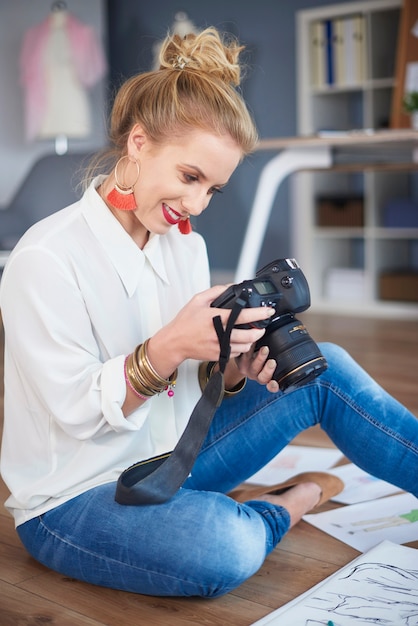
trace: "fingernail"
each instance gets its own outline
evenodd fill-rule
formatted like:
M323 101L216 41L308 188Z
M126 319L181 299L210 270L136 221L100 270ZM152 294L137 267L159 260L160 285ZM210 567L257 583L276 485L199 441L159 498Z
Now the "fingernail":
M268 316L270 317L274 315L275 313L275 309L270 307L268 307Z
M261 347L260 351L263 356L267 356L267 355L269 351L267 346L262 346L264 347Z

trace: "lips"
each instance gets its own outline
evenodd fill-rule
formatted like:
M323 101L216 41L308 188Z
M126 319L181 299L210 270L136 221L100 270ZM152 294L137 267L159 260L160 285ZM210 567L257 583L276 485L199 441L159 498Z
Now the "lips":
M181 219L181 215L175 211L170 207L164 203L163 202L162 208L164 217L169 224L173 225L177 224L180 220Z

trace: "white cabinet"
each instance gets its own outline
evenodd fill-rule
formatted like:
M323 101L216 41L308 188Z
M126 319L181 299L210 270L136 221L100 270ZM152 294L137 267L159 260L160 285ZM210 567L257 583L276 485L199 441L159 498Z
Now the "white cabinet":
M380 315L399 317L418 315L418 221L418 178L415 172L389 166L388 168L353 172L348 170L300 173L292 177L292 226L293 250L310 283L313 310ZM297 69L298 135L328 134L381 129L388 126L391 111L401 0L371 0L322 7L297 12ZM334 202L337 212L339 203L349 205L352 200L361 197L364 210L362 222L351 226L349 217L346 225L319 225L318 206L323 200ZM331 28L334 34L347 35L361 23L361 50L354 51L352 43L337 51L335 37L318 52L318 39ZM392 272L407 280L406 296L394 296L382 286L383 275ZM329 74L326 61L326 45L331 46L333 65ZM393 164L398 159L394 151Z

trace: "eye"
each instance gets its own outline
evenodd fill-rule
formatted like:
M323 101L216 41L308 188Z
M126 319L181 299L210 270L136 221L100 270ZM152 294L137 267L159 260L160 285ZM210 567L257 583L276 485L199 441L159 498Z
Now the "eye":
M201 181L200 180L199 176L195 174L192 174L184 172L183 175L184 181L188 184L189 184ZM223 193L222 188L218 186L214 186L208 189L208 195L213 195L216 193Z
M199 180L198 176L190 174L184 173L184 178L187 183L197 182Z
M216 193L223 193L223 190L219 187L212 187L208 190L208 194L210 194L212 195Z

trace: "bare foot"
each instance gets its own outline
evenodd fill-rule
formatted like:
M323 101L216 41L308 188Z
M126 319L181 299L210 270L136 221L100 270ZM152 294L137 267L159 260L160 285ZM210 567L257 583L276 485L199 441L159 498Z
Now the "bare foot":
M318 503L321 497L321 489L319 485L313 482L304 482L293 487L278 495L270 494L265 494L257 498L274 504L282 506L289 512L291 520L290 527L292 527L309 511Z

